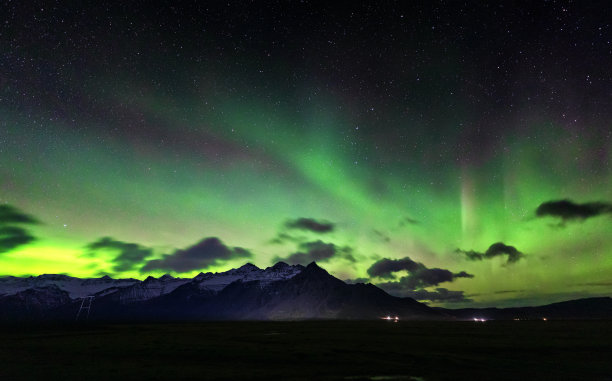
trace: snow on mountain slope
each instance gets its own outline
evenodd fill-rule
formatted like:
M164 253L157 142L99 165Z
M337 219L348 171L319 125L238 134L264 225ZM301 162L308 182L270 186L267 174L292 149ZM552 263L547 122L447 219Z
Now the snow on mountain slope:
M290 265L280 262L263 270L249 263L239 268L219 273L201 273L192 279L186 278L175 278L169 275L165 275L159 278L149 277L142 281L135 279L113 279L108 276L84 279L58 274L46 274L35 277L24 278L9 276L0 278L0 296L14 295L25 290L49 286L55 286L59 289L67 292L71 299L92 295L102 296L104 295L117 294L121 303L129 303L147 300L167 294L186 283L193 282L202 290L218 292L233 282L238 281L246 282L258 280L264 286L274 281L289 279L302 271L304 267L300 265Z
M289 265L283 262L280 262L272 266L265 269L261 269L252 264L248 263L239 268L219 273L200 273L192 280L197 284L200 289L213 291L217 292L220 291L233 282L238 281L244 282L255 281L260 281L262 286L274 281L285 280L290 278L300 273L305 268L300 265Z
M167 274L159 278L155 278L150 276L143 281L118 290L121 303L129 303L148 300L171 292L180 286L193 280L192 279L186 278L175 278Z
M44 287L53 285L67 292L72 299L94 294L112 287L126 287L141 281L134 279L113 279L107 276L99 278L92 278L82 279L65 275L53 274L44 274L36 277L29 277L25 278L9 276L0 278L0 295L13 295L25 290L30 289Z

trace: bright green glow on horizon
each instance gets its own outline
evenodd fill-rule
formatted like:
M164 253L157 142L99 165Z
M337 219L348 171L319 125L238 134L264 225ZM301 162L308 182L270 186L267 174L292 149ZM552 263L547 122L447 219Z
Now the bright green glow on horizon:
M218 237L228 245L249 248L256 256L249 260L258 266L267 267L275 256L284 257L297 250L292 243L277 245L269 243L287 219L307 216L336 222L337 230L320 239L353 248L356 263L335 259L320 264L341 279L367 276L366 269L378 258L410 257L429 266L473 273L476 277L439 285L454 290L463 290L481 304L496 304L515 297L524 300L554 300L571 295L597 295L611 292L612 256L612 221L608 215L568 224L564 229L552 227L553 220L533 218L536 207L544 201L567 198L579 201L612 200L612 177L610 172L583 171L592 159L585 156L591 142L572 139L552 122L533 121L529 127L541 136L506 136L505 149L491 154L481 162L435 161L436 155L448 155L449 146L432 145L425 154L406 147L389 161L387 149L372 138L372 126L358 126L334 99L319 100L297 112L261 100L224 99L217 102L186 99L183 104L162 95L151 94L136 101L128 95L109 100L113 105L127 104L143 116L143 132L161 128L160 138L136 134L131 140L113 132L114 127L122 128L118 120L96 121L105 128L99 131L92 121L77 132L70 126L52 120L46 134L8 110L0 110L11 143L0 154L3 185L0 189L0 202L12 204L40 219L44 224L33 229L40 241L0 256L1 273L14 275L64 272L81 277L111 271L110 256L86 257L85 246L103 236L151 247L157 256L192 245L204 237ZM483 251L500 240L528 254L525 259L507 266L501 258L471 263L453 251L458 249ZM216 271L243 264L241 258L202 270ZM141 278L147 274L130 271L115 275ZM388 243L373 232L377 230L390 237ZM400 224L406 217L419 221L415 224ZM608 282L608 286L587 285Z

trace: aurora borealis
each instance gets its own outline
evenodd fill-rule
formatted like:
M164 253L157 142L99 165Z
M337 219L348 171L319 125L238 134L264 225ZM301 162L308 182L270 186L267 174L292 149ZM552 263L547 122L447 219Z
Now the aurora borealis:
M201 271L221 271L249 262L264 268L278 260L306 264L313 259L337 278L372 282L397 295L453 306L498 306L534 304L612 294L612 30L602 2L546 2L530 3L388 2L344 7L304 2L204 3L154 6L143 2L50 7L44 2L3 3L0 19L0 215L0 275L63 273L78 276L146 277L165 274L193 276Z

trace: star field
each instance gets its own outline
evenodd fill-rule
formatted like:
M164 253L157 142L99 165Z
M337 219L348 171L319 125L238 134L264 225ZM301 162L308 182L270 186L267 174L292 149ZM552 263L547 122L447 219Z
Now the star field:
M248 261L265 267L278 260L306 264L313 259L341 280L373 282L394 294L440 304L504 306L610 294L612 271L612 124L612 34L606 2L468 3L438 1L341 6L311 2L177 3L74 4L3 1L0 16L0 207L0 275L67 273L77 276L143 277L168 273L184 276L236 267Z

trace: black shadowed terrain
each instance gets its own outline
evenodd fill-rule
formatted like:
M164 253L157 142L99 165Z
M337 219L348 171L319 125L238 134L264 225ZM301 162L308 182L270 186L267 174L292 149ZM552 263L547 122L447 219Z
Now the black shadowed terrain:
M0 378L4 380L55 379L76 380L141 379L265 379L428 380L611 380L612 373L612 321L514 321L478 323L474 322L391 322L381 321L228 322L144 324L95 324L55 326L3 326L0 331L2 336Z
M144 324L94 324L54 326L1 326L0 334L2 340L0 380L58 379L69 380L150 379L225 379L230 380L259 379L308 380L321 379L358 380L612 380L612 321L587 321L421 322L397 322L381 321L224 322Z
M306 267L281 263L266 269L260 269L250 264L221 273L203 273L190 280L167 276L143 280L98 278L84 280L63 275L45 275L27 278L1 278L5 294L0 297L0 337L0 380L60 379L64 380L153 379L241 379L452 380L612 380L612 298L593 298L526 308L452 310L431 308L412 299L393 297L372 284L347 284L329 274L314 263ZM78 295L95 295L89 320L74 323L82 299ZM483 322L465 321L477 317L496 320ZM387 315L394 317L390 322L380 318Z
M86 279L50 274L26 278L8 277L0 278L0 322L39 321L74 321L85 295L93 295L92 307L87 316L89 320L123 322L152 321L293 320L315 319L322 320L377 320L384 316L397 317L401 320L470 320L475 317L497 320L540 320L544 319L569 320L612 319L612 298L606 297L575 300L535 307L468 309L452 309L432 308L411 298L396 297L371 284L348 284L336 278L313 262L306 267L279 262L272 267L260 269L251 264L220 273L202 273L192 279L176 278L166 275L159 278L149 277L143 281L132 279L114 279L107 277Z

